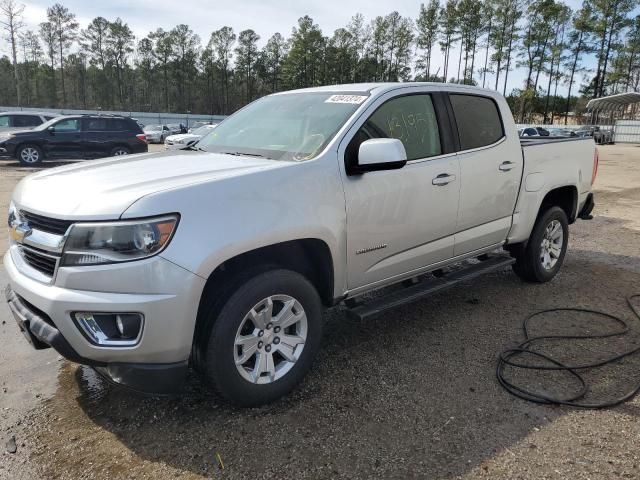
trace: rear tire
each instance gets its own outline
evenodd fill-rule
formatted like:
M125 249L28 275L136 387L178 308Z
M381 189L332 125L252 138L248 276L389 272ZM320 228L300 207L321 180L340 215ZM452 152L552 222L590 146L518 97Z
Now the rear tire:
M38 146L30 144L26 144L19 147L16 157L20 162L23 166L27 166L31 167L40 165L44 158L43 152Z
M535 283L543 283L552 280L557 274L563 263L567 248L569 233L567 215L561 207L551 207L538 217L526 247L522 248L512 248L511 252L516 259L513 269L516 274L525 281Z
M205 373L216 389L227 401L238 406L251 407L262 405L273 401L293 390L309 370L320 344L322 333L322 310L320 298L315 288L304 276L292 271L281 269L275 269L259 273L244 281L233 291L217 316L214 308L209 315L217 317L207 319L213 324L206 348L204 367Z
M115 147L111 152L110 156L116 156L129 155L131 152L129 148L120 146L121 147Z

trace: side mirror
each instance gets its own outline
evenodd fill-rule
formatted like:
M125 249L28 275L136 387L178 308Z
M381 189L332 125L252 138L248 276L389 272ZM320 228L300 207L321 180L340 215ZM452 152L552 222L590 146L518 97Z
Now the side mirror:
M51 126L47 128L48 131L51 135L55 134L55 126Z
M359 147L357 173L361 173L369 171L391 170L401 168L405 166L407 162L407 155L403 144L399 139L385 138L373 139L364 141Z

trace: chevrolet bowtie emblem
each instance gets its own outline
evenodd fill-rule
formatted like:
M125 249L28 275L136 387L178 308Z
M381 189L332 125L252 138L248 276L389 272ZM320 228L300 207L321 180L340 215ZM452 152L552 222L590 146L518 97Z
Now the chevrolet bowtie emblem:
M22 243L24 239L32 233L32 230L28 223L25 222L16 224L11 227L9 232L12 239L18 243Z

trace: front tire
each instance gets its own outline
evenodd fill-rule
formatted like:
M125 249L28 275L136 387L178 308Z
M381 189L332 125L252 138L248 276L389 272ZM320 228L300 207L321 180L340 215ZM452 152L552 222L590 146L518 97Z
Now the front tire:
M304 276L289 270L277 269L258 274L241 284L231 295L215 318L208 319L213 325L206 349L205 373L216 389L227 401L238 406L253 407L271 402L293 390L309 370L320 344L322 333L322 311L320 298L315 288Z
M557 274L563 263L567 248L569 234L567 214L561 207L551 207L538 217L526 247L518 250L512 250L516 259L513 269L517 275L527 282L542 283L552 280Z
M18 149L16 157L20 162L23 166L27 166L31 167L40 165L42 163L44 156L42 150L38 146L34 145L27 144L22 146Z

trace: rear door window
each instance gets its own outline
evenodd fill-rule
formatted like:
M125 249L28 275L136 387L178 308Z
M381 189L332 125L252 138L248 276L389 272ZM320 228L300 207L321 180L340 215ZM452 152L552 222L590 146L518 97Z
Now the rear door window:
M453 109L460 139L461 150L467 150L487 146L492 144L504 137L504 131L501 117L497 104L491 98L474 95L462 94L450 94L449 96Z
M127 121L123 119L109 119L108 122L108 127L110 131L128 131L129 127Z
M9 116L7 115L3 116L0 116L0 127L9 127Z
M108 131L107 124L107 120L100 118L89 118L84 120L85 122L85 131L90 132L101 132Z

